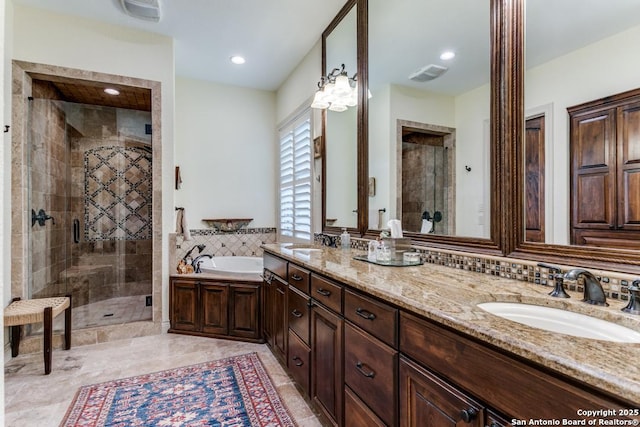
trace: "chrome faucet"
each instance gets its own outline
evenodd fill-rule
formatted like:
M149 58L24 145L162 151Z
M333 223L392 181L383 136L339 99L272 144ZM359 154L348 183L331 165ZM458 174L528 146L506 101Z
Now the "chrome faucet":
M564 279L575 281L581 276L583 276L584 282L584 296L583 301L594 305L608 306L609 305L606 301L606 296L598 278L588 271L583 269L573 269L564 274Z

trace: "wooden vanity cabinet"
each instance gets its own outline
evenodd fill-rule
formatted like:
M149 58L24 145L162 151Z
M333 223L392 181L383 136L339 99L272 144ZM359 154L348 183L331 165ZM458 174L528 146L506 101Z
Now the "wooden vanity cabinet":
M486 427L512 427L511 421L491 410L487 410L486 416L487 418Z
M231 283L209 279L172 277L170 281L170 327L169 332L182 333L204 336L238 339L243 339L249 341L262 342L262 330L260 324L260 314L261 286L259 282L237 282Z
M464 393L403 356L400 359L400 427L420 427L424 426L453 427L465 425L472 427L484 427L485 418L483 405Z
M263 279L263 335L265 340L272 350L275 356L285 365L287 364L288 323L287 308L287 288L288 262L280 258L264 252L263 259L263 264L264 268Z
M311 389L310 396L314 405L332 426L343 426L343 344L344 320L341 315L337 314L317 303L312 303L311 316Z

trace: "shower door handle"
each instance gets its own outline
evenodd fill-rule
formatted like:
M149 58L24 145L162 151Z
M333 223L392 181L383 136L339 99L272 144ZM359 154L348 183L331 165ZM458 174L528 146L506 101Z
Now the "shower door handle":
M73 222L73 237L74 243L79 243L80 239L80 224L78 219L74 219Z

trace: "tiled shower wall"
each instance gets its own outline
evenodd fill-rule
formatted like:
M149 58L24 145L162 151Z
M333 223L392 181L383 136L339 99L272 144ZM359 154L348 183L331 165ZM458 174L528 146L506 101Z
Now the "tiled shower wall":
M198 229L190 230L192 239L188 241L184 241L183 235L173 233L169 235L169 243L171 251L170 256L170 273L174 275L179 262L192 247L201 244L207 245L201 253L216 256L252 256L261 257L263 253L261 245L276 242L276 228L246 228L235 232L228 233L220 232L214 229ZM197 248L192 254L192 256L198 256Z
M432 218L435 212L439 210L442 214L442 220L434 224L434 234L448 234L448 224L450 217L447 201L447 193L448 189L447 180L448 175L446 150L444 146L436 146L412 143L402 143L402 216L403 226L407 231L420 232L422 223L422 213L427 210Z
M33 125L31 129L31 145L29 155L31 164L37 166L30 168L31 192L31 208L37 212L43 208L54 219L46 221L43 227L37 223L31 227L30 248L32 271L30 287L33 295L38 295L58 281L61 274L70 264L68 239L66 234L71 224L66 221L69 216L67 201L69 158L65 135L65 113L57 103L35 99L28 101ZM46 86L34 84L34 96L51 96Z
M36 224L32 231L32 297L42 297L72 293L75 306L119 296L144 295L152 293L151 187L151 138L142 131L135 132L132 128L143 129L150 121L150 113L76 104L63 104L36 99L33 105L35 124L33 134L32 203L36 211L42 207L57 220L55 225L49 220L43 228ZM51 100L55 95L47 85L35 82L34 93ZM81 231L79 242L74 244L72 237L73 221L78 219Z

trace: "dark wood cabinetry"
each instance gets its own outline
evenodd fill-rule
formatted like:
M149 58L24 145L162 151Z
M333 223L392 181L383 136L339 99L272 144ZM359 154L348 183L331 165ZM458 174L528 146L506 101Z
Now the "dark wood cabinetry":
M610 247L635 248L640 244L640 89L594 101L569 108L570 120L571 200L571 227L573 244L589 245Z
M265 296L265 305L264 309L265 317L264 321L265 327L265 339L270 346L275 355L279 358L282 363L286 364L287 358L288 324L287 301L287 283L279 277L271 274L263 283L263 289Z
M311 312L311 363L312 367L311 376L311 399L315 405L332 425L342 425L343 413L343 390L343 339L344 321L341 316L318 304L313 304Z
M170 327L169 332L186 333L196 335L243 339L251 341L262 342L262 333L260 323L261 316L259 311L261 290L260 282L241 282L231 283L211 279L189 278L171 278L170 289Z
M435 426L442 427L467 425L471 427L484 427L484 407L475 400L406 358L401 357L400 362L400 427L409 427Z

